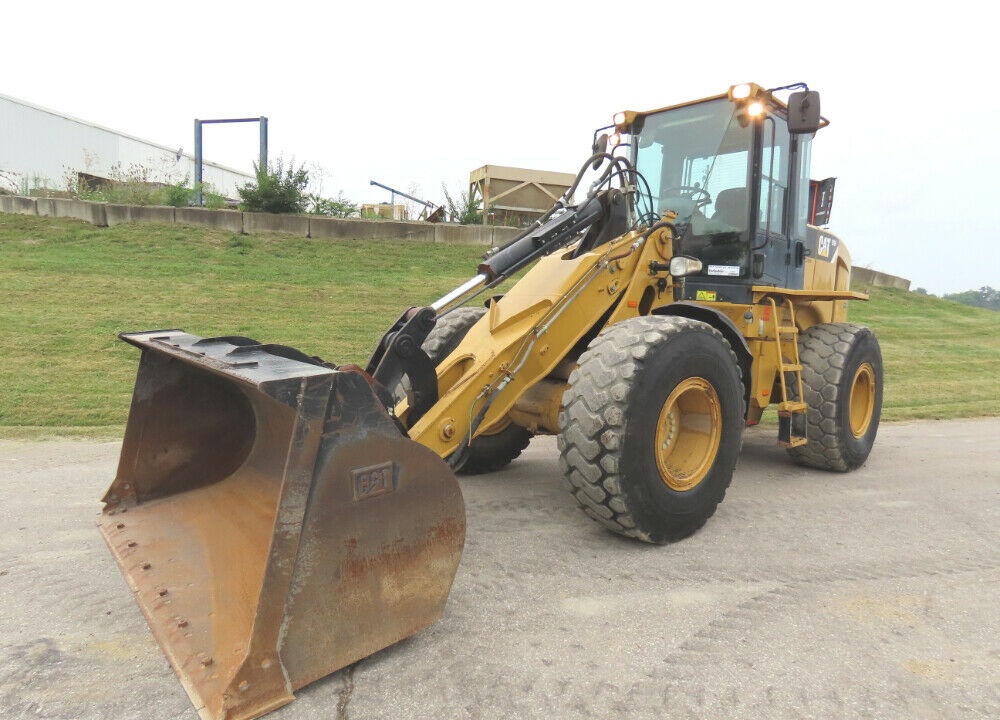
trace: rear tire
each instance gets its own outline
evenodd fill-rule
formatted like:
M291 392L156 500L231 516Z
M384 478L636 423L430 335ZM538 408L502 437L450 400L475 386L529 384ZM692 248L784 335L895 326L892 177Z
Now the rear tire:
M728 489L741 447L744 422L744 390L736 356L720 332L705 323L681 317L645 316L619 322L597 337L580 358L578 368L571 374L560 417L560 464L583 511L603 526L617 533L651 543L668 543L687 537L701 527L713 513Z
M509 465L528 445L532 436L532 432L508 420L501 421L496 430L489 429L471 441L463 464L456 472L460 475L473 475L495 472ZM488 310L484 307L460 307L450 312L440 319L423 343L422 348L436 367L455 350L470 330Z
M870 453L878 430L883 394L883 366L878 340L869 328L846 323L827 323L813 326L800 334L799 346L804 396L807 404L806 433L808 443L788 450L791 457L800 465L841 472L851 471L863 465Z

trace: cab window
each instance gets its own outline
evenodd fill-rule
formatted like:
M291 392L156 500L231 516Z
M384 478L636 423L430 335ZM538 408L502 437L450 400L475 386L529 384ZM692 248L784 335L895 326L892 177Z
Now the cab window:
M732 277L746 276L748 272L750 201L753 126L739 121L734 104L724 98L648 115L638 133L635 161L637 169L649 185L650 203L659 215L669 209L677 213L676 224L681 235L676 252L697 257L706 265L705 274Z
M790 138L785 120L770 114L763 123L762 132L761 182L760 187L758 227L762 237L768 233L772 236L787 236L788 230L785 226L786 204L789 198L789 150Z

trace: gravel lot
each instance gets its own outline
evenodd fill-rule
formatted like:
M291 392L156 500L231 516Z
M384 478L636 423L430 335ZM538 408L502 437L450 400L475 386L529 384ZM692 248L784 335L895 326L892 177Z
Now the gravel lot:
M553 438L538 438L506 472L461 480L469 513L467 546L444 619L430 629L301 690L296 701L269 716L275 720L298 718L998 718L1000 705L1000 419L885 424L867 466L852 474L837 475L797 468L774 445L773 430L749 430L733 487L713 519L696 536L672 546L649 547L608 534L578 511L559 472ZM156 644L95 526L100 496L116 472L118 443L0 442L0 718L197 718L196 714Z

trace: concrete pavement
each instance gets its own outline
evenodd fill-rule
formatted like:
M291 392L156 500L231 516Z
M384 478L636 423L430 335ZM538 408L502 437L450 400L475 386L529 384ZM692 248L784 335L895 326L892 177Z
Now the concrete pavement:
M733 486L714 517L693 538L667 547L649 547L608 534L578 510L560 475L553 438L536 438L520 460L500 474L461 479L468 510L468 541L445 617L432 628L301 690L296 701L267 717L277 720L316 718L997 718L1000 710L1000 419L884 424L868 465L849 475L832 474L795 467L774 444L773 429L749 430ZM116 471L118 443L0 442L0 718L197 718L196 714L153 638L95 527L100 497Z

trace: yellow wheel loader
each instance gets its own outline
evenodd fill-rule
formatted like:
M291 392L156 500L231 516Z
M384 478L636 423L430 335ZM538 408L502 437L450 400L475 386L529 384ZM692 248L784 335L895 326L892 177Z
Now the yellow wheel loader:
M817 93L801 85L770 89L742 84L721 95L653 111L620 113L595 135L594 152L564 197L513 241L487 255L472 279L427 307L408 308L383 336L366 367L334 365L291 348L240 337L200 338L175 329L122 335L142 353L117 476L107 492L101 530L151 627L203 719L254 718L291 700L296 689L412 634L440 618L460 559L465 533L464 507L456 473L492 471L508 464L538 433L557 434L561 467L583 512L616 533L657 544L680 540L702 527L724 497L740 452L743 429L775 405L778 442L801 464L841 472L864 464L879 428L883 369L878 342L867 328L846 323L847 300L867 298L849 290L851 266L846 248L833 233L810 223L816 210L809 179L811 139L823 125ZM504 295L496 286L522 273Z

